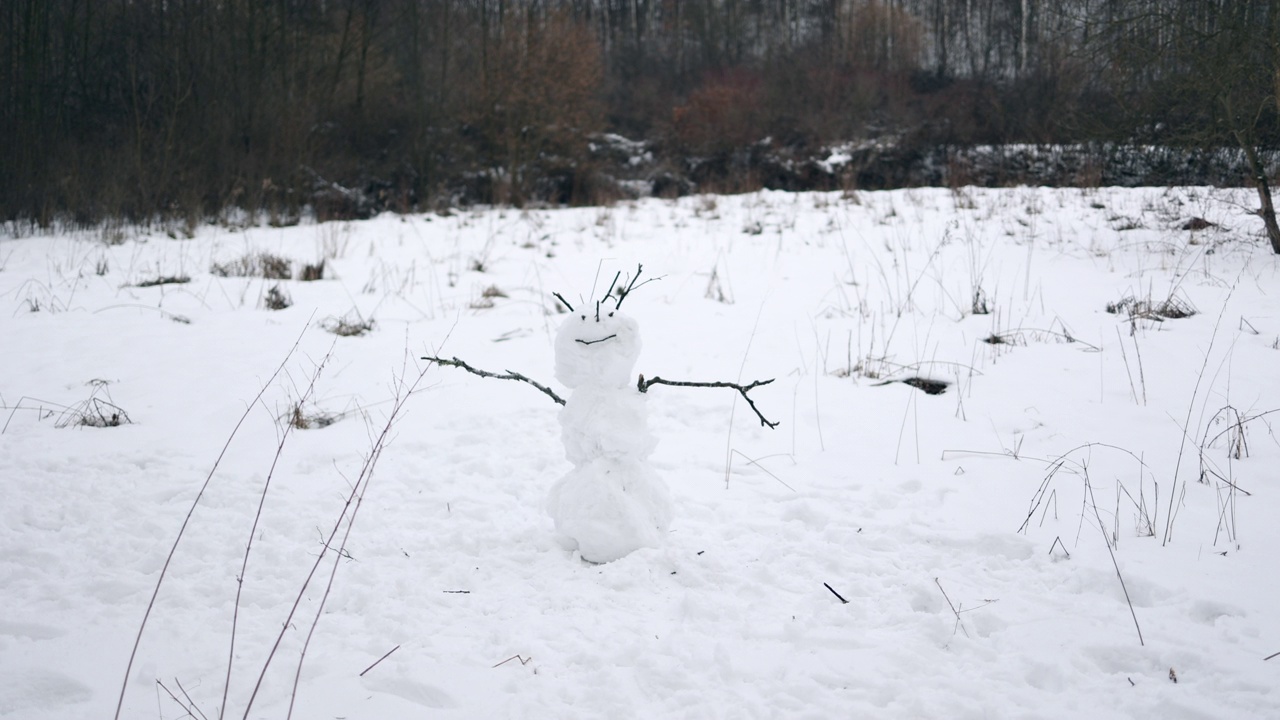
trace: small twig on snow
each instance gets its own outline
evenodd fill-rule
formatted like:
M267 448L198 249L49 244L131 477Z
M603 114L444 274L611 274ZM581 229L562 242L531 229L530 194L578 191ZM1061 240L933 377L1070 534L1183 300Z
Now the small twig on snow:
M1107 548L1131 614L1141 646L1146 646L1133 604L1131 600L1114 552L1112 541L1108 537L1094 497L1093 489L1086 470L1084 480L1099 528L1103 535L1104 543Z
M795 488L788 484L775 474L767 469L756 460L735 449L731 449L731 454L736 454L749 462L747 464L754 465L760 469L792 492L796 492Z
M1054 542L1051 546L1049 553L1051 555L1055 547L1061 547L1063 551L1066 555L1069 560L1070 558L1070 553L1066 549L1059 536L1056 537Z
M527 658L517 654L494 665L491 669L499 667L513 660L519 660L522 666L527 665L532 659L531 657Z
M696 387L731 388L736 390L741 394L760 420L762 425L771 428L775 428L781 423L769 421L758 409L748 394L751 389L772 383L774 379L753 382L745 386L736 383L724 382L709 382L669 381L656 376L647 380L640 374L637 386L638 391L646 394L649 387L656 384L683 387Z
M844 604L848 604L849 601L846 599L835 590L828 583L824 582L824 586Z
M164 690L167 695L187 713L186 717L196 718L198 712L200 718L208 719L203 712L191 701L185 690L182 690L179 682L179 687L183 694L187 699L187 704L177 697L161 680L157 679L156 682L159 687Z
M397 650L399 649L400 645L397 645L378 659L358 675L362 677L367 673Z
M182 685L179 679L175 677L174 681L192 709L196 712L198 712L201 718L208 720L205 714L192 699L189 694Z
M956 627L964 632L966 639L968 636L967 629L963 624L960 613L950 599L941 585L940 580L935 577L935 583L939 588L956 618Z
M521 381L530 384L554 400L557 404L565 405L565 400L560 397L548 387L519 373L508 371L503 374L498 374L472 367L465 362L457 358L447 359L431 356L424 356L420 359L431 361L443 366L457 367L473 374L483 377Z

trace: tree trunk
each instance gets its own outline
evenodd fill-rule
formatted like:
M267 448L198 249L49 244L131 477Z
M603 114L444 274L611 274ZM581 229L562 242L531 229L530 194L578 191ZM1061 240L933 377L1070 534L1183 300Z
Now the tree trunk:
M1260 199L1261 206L1258 212L1264 223L1269 241L1274 253L1280 254L1280 226L1277 222L1276 212L1273 206L1270 187L1265 170L1252 143L1247 143L1240 133L1236 135L1247 157Z

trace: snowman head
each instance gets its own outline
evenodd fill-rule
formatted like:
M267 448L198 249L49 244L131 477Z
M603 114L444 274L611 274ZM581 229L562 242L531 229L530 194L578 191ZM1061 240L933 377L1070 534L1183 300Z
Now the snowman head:
M598 306L590 312L580 311L571 313L561 325L555 339L555 376L564 386L573 389L581 386L624 387L629 384L631 373L640 353L641 345L637 321L615 309Z

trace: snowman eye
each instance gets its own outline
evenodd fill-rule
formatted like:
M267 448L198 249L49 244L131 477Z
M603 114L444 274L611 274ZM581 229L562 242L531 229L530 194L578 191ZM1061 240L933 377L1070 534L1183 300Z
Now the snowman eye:
M586 320L586 316L584 313L582 316L581 314L581 318L584 322Z
M612 317L614 316L614 312L609 312L608 315L608 317Z

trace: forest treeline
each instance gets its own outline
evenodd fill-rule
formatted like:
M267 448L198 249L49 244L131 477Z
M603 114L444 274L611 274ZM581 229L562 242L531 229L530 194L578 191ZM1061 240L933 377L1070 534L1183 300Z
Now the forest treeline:
M749 189L760 185L901 184L921 181L908 174L838 174L814 160L835 144L874 149L881 163L946 162L947 149L979 145L1100 143L1199 151L1229 148L1244 160L1241 183L1266 178L1266 154L1278 146L1277 105L1280 92L1280 0L0 0L0 219L38 222L177 217L198 221L233 207L287 222L306 207L328 217L473 202L606 202L643 180L656 192Z

